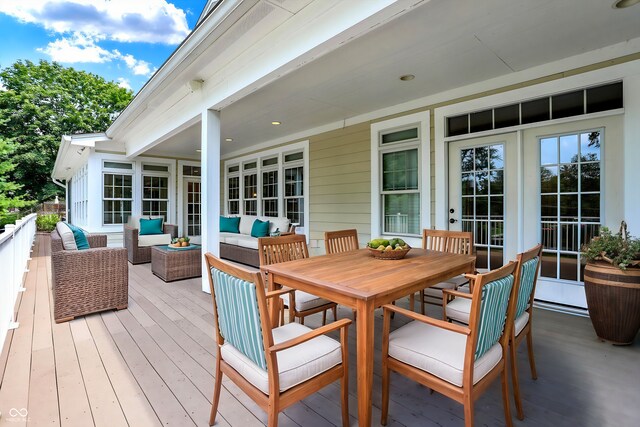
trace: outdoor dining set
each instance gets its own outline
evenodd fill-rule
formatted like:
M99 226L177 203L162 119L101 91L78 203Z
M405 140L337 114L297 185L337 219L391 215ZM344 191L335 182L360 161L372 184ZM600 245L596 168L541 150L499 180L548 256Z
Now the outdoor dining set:
M541 244L519 254L516 259L493 271L476 271L472 233L424 229L422 235L422 248L414 248L398 259L378 259L370 248L361 248L356 230L325 232L326 255L310 257L305 236L295 234L259 238L260 271L252 270L205 253L209 274L217 341L215 384L209 425L215 424L223 377L227 376L268 414L268 426L277 426L279 412L335 381L340 381L342 425L349 426L348 389L348 328L355 321L356 339L358 425L371 426L374 366L375 309L383 308L382 345L382 383L381 424L386 425L389 413L390 377L392 370L464 405L465 425L473 425L474 401L500 376L506 425L511 426L509 370L518 418L524 419L516 362L516 347L526 338L532 379L536 377L532 340L532 304L540 262ZM305 317L322 312L322 326L313 330L304 325ZM436 304L442 308L442 319L425 316L425 304ZM338 304L353 309L353 320L336 318ZM410 321L392 331L391 325L394 315L405 317ZM410 309L403 308L394 302L408 296ZM327 311L332 312L334 322L326 323ZM339 332L339 342L326 334ZM285 306L289 317L285 323ZM419 311L415 311L416 295Z

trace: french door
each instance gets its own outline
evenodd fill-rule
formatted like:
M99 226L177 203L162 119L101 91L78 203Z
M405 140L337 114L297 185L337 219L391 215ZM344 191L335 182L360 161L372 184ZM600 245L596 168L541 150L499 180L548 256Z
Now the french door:
M184 178L184 201L183 205L184 213L183 217L184 219L183 229L186 235L192 238L195 243L198 243L201 235L201 185L200 178Z
M517 190L516 133L507 134L449 142L449 194L448 201L450 230L469 231L473 233L476 252L476 269L494 269L501 266L507 261L514 258L517 252L517 227L518 217Z

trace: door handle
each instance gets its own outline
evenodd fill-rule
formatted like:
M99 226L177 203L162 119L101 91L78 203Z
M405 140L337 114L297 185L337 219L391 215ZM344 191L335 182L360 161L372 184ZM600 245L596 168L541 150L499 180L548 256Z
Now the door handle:
M450 218L449 221L450 224L454 224L454 223L458 222L458 220L453 218Z

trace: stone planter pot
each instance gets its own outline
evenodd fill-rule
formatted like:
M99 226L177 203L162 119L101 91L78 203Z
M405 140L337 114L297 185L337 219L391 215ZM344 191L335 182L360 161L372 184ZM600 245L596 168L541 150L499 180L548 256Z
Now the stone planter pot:
M601 262L587 263L584 275L585 290L589 314L596 333L599 338L617 345L627 345L632 343L640 327L640 268L630 268L622 270L608 263Z

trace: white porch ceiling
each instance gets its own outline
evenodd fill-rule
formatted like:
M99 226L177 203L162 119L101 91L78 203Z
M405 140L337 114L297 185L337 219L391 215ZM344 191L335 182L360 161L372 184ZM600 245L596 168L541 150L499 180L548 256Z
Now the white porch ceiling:
M222 110L222 136L233 138L234 142L223 142L223 154L245 149L257 144L294 134L451 89L498 77L640 37L640 5L620 10L612 8L613 0L432 0L413 10L235 102ZM195 125L151 149L148 154L171 155L192 158L200 144L200 127ZM398 77L404 74L415 74L415 80L402 83ZM280 126L270 125L272 120L282 121Z

